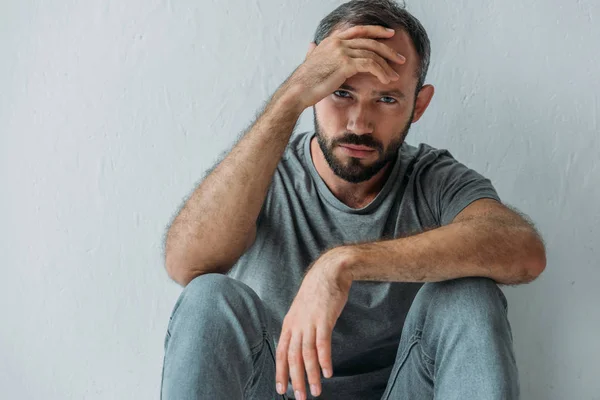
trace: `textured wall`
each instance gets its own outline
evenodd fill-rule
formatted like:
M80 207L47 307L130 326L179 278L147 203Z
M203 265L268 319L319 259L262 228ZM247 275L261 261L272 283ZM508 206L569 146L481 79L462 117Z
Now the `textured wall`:
M259 106L302 59L317 21L341 2L329 0L145 1L7 0L0 2L0 151L1 157L0 252L2 256L0 354L2 399L158 399L165 328L180 288L168 280L161 261L161 235L172 214L206 169L248 123ZM425 117L412 128L408 141L449 148L457 158L490 177L504 200L532 216L548 243L548 266L542 277L531 285L506 289L525 399L599 399L600 315L599 227L600 169L599 113L600 7L597 0L451 1L409 1L409 7L428 29L434 46L429 82L438 88ZM305 114L300 127L311 129L310 114Z

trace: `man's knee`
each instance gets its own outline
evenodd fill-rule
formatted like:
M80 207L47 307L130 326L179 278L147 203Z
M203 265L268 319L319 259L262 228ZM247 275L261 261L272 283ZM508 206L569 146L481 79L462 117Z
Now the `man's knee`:
M414 332L421 332L424 340L423 345L430 357L437 357L437 352L442 342L454 342L460 340L466 340L476 347L481 343L512 342L512 335L506 312L506 300L502 292L494 281L488 278L470 277L425 284L420 290L416 297L407 319L407 326Z
M426 283L420 290L424 293L420 293L431 307L441 308L442 312L454 314L458 313L472 316L482 314L488 314L490 309L506 311L506 300L502 292L494 281L488 278L476 277L468 277L438 282Z
M507 302L505 296L494 281L488 278L476 277L468 277L439 282L426 283L419 291L411 308L417 315L412 315L419 320L421 327L425 324L426 319L437 326L445 322L457 327L461 322L472 326L477 325L488 326L498 322L503 323L506 319Z
M170 318L171 322L178 314L184 313L187 320L196 320L205 322L218 320L227 317L238 316L239 318L248 317L256 317L263 321L263 313L262 304L258 296L249 286L226 275L213 273L198 276L188 283L182 292L175 305Z
M213 300L217 297L224 294L229 295L233 295L239 288L234 279L222 274L214 273L209 273L198 276L188 283L182 292L182 296L186 298L186 300L200 304Z

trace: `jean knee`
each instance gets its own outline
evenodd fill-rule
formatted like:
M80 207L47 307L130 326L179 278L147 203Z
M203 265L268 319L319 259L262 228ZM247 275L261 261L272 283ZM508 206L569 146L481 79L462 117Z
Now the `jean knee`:
M216 273L210 273L198 276L193 279L187 284L182 293L187 298L196 302L201 303L206 299L214 298L214 296L219 294L237 290L234 279L222 274Z
M173 309L169 323L169 328L179 319L178 325L210 326L225 326L234 323L242 326L245 331L262 332L266 330L269 324L265 308L261 300L255 291L244 283L226 275L214 273L197 276L184 288ZM184 316L178 319L179 314Z
M438 318L462 319L473 322L481 319L485 320L497 316L506 316L507 302L504 295L498 286L492 279L480 277L467 277L447 281L426 283L421 289L418 295L426 307L429 315L434 315Z
M170 319L171 321L181 310L181 308L185 308L186 314L193 313L187 317L197 316L202 317L210 316L211 318L219 315L215 311L221 306L225 304L234 308L239 308L258 307L260 300L254 291L249 287L243 283L223 274L213 273L198 276L188 283L180 295L173 309Z

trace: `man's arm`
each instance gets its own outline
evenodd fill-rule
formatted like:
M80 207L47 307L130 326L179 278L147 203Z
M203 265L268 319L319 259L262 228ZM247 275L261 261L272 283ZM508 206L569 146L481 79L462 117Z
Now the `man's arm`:
M299 117L304 109L296 99L295 92L284 84L274 95L254 124L225 158L207 176L194 191L170 226L166 236L165 251L166 268L170 277L181 285L186 286L194 277L211 272L226 273L254 241L256 230L256 220L266 196L270 182Z
M544 244L533 226L519 215L493 199L480 199L467 206L450 224L409 237L382 241L342 246L329 251L339 252L344 261L340 262L338 272L344 281L364 280L381 281L423 282L440 281L463 277L476 276L490 278L501 284L515 284L531 282L545 269L546 261Z

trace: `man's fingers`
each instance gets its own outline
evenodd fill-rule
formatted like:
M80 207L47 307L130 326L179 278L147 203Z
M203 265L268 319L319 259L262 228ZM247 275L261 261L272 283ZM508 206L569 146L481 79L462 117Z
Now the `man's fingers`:
M307 376L311 392L313 396L318 396L321 392L321 378L320 369L316 347L315 339L316 335L316 330L312 327L305 332L304 332L302 344L302 353Z
M398 73L393 70L386 60L375 53L368 50L350 49L346 53L351 57L357 59L371 60L376 63L367 62L367 67L371 66L373 67L369 72L373 73L376 76L381 79L381 75L380 71L382 70L384 75L388 82L381 81L384 83L388 83L390 81L399 79Z
M383 67L372 58L356 58L350 67L352 70L348 72L346 76L350 75L351 76L357 73L370 73L374 75L384 84L388 84L391 82L391 78L388 75Z
M288 351L291 335L288 331L282 331L277 347L276 354L276 389L279 394L284 394L287 389L289 379L288 358Z
M343 40L353 39L358 37L375 38L389 38L395 35L395 30L389 30L381 26L375 25L357 25L344 30L338 33L336 36Z
M406 58L402 55L398 53L393 49L389 46L383 43L370 39L358 38L356 39L348 40L346 44L348 48L364 50L369 50L377 54L382 57L391 61L398 64L403 64L406 62Z
M330 378L333 374L332 362L331 355L331 330L326 327L317 327L316 336L316 346L318 357L319 363L323 372L323 376L326 378Z
M302 332L293 332L288 351L288 361L290 376L292 381L292 385L294 389L295 396L297 400L305 400L306 396L305 391L306 387L305 380L305 369L302 354Z

